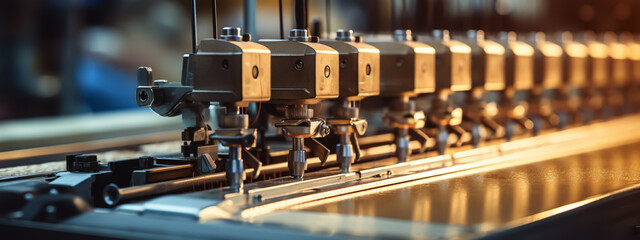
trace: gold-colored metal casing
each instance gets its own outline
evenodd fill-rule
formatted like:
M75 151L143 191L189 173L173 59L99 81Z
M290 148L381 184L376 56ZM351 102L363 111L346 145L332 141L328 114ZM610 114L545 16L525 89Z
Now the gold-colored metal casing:
M633 83L640 84L640 43L636 41L632 40L631 41L624 43L627 45L628 51L628 58L630 59L631 63L631 72L630 72Z
M281 41L260 41L259 43L265 46L271 50L271 74L271 102L278 103L289 103L314 104L325 99L336 99L339 95L339 59L338 52L332 48L319 43L291 41Z
M472 86L471 69L471 48L467 45L459 41L449 39L447 33L442 41L429 38L423 42L433 47L436 51L436 68L435 72L436 78L436 89L449 89L452 91L466 91L470 90Z
M537 33L537 39L534 45L535 52L534 79L535 84L540 86L544 89L557 89L561 87L562 83L562 61L563 49L558 45L549 41L544 40L544 34Z
M253 102L268 101L271 96L270 88L271 86L271 67L270 52L268 48L257 43L240 41L230 41L214 39L206 39L201 42L198 52L195 54L190 54L189 70L193 75L193 96L198 101L241 102Z
M358 100L368 96L377 96L380 92L380 51L371 45L364 43L333 40L321 41L322 44L329 46L338 51L340 64L340 98L351 100Z
M587 41L586 45L588 49L589 63L587 72L587 76L589 83L595 87L602 88L607 86L608 79L609 73L609 62L608 64L609 49L607 45L597 41Z
M588 65L587 58L589 55L589 51L587 46L581 43L574 41L564 41L562 45L564 49L565 55L564 63L565 65L564 78L567 84L573 87L582 88L587 85L587 67Z
M492 91L497 91L505 89L505 79L504 75L505 59L505 49L499 44L493 41L488 40L484 40L477 43L485 50L486 54L486 63L484 77L484 86L485 90Z
M380 50L380 95L385 96L415 96L425 93L431 93L435 91L435 49L432 47L423 43L408 41L396 41L392 42L371 42L370 44Z
M533 88L534 82L533 78L534 74L534 56L535 50L530 45L515 39L515 34L509 32L510 36L506 42L503 42L505 49L505 82L506 86L513 87L514 90L529 90Z
M465 44L461 42L453 40L448 40L441 42L448 47L451 52L451 84L449 88L453 91L466 91L472 89L471 68L471 48Z
M609 50L610 68L610 77L614 87L624 87L628 85L630 76L628 61L628 56L629 50L626 45L617 41L617 37L615 33L607 32L604 36L604 43L608 45Z
M505 89L505 74L504 70L505 66L505 48L496 42L484 39L483 33L477 33L482 35L474 41L465 40L461 42L468 44L471 50L471 75L472 87L481 87L488 91L499 91Z

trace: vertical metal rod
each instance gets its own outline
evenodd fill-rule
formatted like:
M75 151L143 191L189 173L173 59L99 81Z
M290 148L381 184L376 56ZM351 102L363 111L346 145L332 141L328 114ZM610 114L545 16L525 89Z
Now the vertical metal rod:
M216 39L218 38L217 29L218 28L217 23L217 2L216 0L212 0L212 25L213 29L212 34L214 39Z
M193 53L196 53L197 51L197 33L196 10L196 0L192 0L191 5L191 15L192 39L192 49Z
M282 4L282 0L279 0L279 16L280 34L280 39L284 39L284 35L283 20L283 13Z
M256 25L256 0L244 0L244 32L252 35L255 36L256 32L255 23Z
M306 0L295 0L295 28L298 29L307 29L307 24L306 20L307 18L306 13L307 15L306 8Z
M304 0L304 24L306 27L305 29L309 30L309 25L308 27L309 19L309 12L308 8L309 4L308 5L308 0Z

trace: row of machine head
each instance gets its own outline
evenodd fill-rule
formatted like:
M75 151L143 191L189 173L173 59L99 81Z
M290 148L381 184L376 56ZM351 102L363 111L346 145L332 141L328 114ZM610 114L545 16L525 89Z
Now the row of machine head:
M226 169L232 189L242 189L244 158L251 158L255 169L262 163L245 150L255 145L255 129L251 129L245 109L251 102L265 102L285 106L284 118L275 124L284 135L293 139L289 160L290 171L294 177L301 178L306 168L306 146L324 162L330 151L314 139L328 135L331 129L341 137L336 150L342 171L349 171L349 165L360 156L356 137L366 132L367 121L359 118L359 109L355 102L367 97L380 95L389 101L385 122L396 130L396 157L404 162L411 153L409 138L419 138L424 144L429 137L436 138L441 154L451 141L449 133L456 133L459 143L469 134L474 145L489 136L510 138L514 133L513 122L525 129L536 129L540 121L562 126L565 116L555 114L554 107L569 113L581 112L586 98L608 99L620 95L619 106L628 99L623 90L640 83L640 43L627 34L606 33L597 39L594 34L585 33L575 38L567 31L548 38L542 33L517 35L511 32L500 33L490 37L480 30L452 36L445 30L437 30L430 34L414 34L409 30L396 30L390 38L372 37L366 42L350 30L338 30L333 41L310 37L306 29L292 29L288 40L261 40L253 43L249 34L241 34L240 28L224 27L219 39L205 39L200 42L197 52L183 55L182 82L152 81L151 68L139 67L136 100L139 105L149 107L162 116L184 116L183 151L185 158L217 154L214 145L219 141L230 148ZM331 120L326 121L316 116L311 106L329 98L339 102ZM227 109L217 116L220 127L213 135L204 113L212 101ZM425 95L433 96L426 108L415 99ZM437 133L420 130L426 126L435 126ZM525 116L531 113L543 119L531 121ZM591 114L582 114L584 118L593 118ZM462 124L464 120L470 121L469 127ZM561 99L562 104L557 104L555 99Z

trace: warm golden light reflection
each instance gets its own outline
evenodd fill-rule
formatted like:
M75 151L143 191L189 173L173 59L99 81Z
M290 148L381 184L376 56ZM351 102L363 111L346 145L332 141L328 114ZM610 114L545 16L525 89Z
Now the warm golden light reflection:
M300 211L312 211L371 216L426 222L469 225L482 224L488 226L494 226L529 217L555 209L564 209L563 207L614 191L640 182L640 144L634 144L528 164L452 177L440 176L422 180L420 184L406 184L402 187L391 186L386 189L357 193L352 197L345 196L334 200L321 200L314 204L294 209Z
M427 194L417 201L415 201L414 208L411 219L414 220L419 221L423 221L427 222L430 221L431 211L431 207L432 203L431 201L431 197Z
M500 186L497 179L485 179L486 189L484 197L483 214L483 222L499 222L500 218L499 212L500 204Z
M565 165L568 170L568 175L570 176L568 180L568 197L567 201L572 202L579 201L581 196L583 193L582 189L583 189L580 185L580 180L584 178L584 173L583 169L586 165L584 161L570 161Z
M520 218L526 216L529 208L529 184L528 173L521 171L517 171L519 172L515 172L513 188L513 205L512 218L515 219Z
M589 182L588 187L589 185L589 193L590 195L594 195L601 192L602 190L602 184L601 179L598 175L593 173L594 169L602 169L605 162L601 161L588 161L589 164L587 170L589 173L589 179L588 177ZM605 157L604 153L598 153L595 154L596 157L600 159L604 159Z
M558 203L559 186L558 183L558 169L555 163L551 163L551 166L541 170L543 178L543 195L544 195L543 199L542 208L545 209L550 209L556 207Z
M461 185L462 186L455 186L451 198L451 202L449 216L449 223L456 224L467 224L467 216L468 208L467 210L468 193L466 187Z
M617 152L611 152L609 156L608 157L607 156L608 160L607 162L611 164L611 170L614 172L618 172L619 176L610 179L611 183L610 183L612 187L623 187L621 186L624 182L624 178L628 170L625 165L625 152L619 151L615 151Z

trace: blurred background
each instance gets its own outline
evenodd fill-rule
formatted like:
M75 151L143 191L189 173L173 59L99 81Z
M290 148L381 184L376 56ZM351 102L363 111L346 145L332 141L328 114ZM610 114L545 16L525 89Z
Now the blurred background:
M149 66L153 68L155 79L180 80L182 54L191 52L190 0L29 0L29 1L0 1L0 121L14 119L100 112L137 108L133 96L136 86L135 71L138 66ZM591 0L401 0L309 0L309 19L313 34L322 36L341 28L349 28L364 34L389 33L395 28L410 28L419 33L444 28L459 31L470 29L485 29L489 34L501 31L540 31L551 32L563 30L576 31L592 30L596 32L611 31L640 33L640 1L624 0L595 1ZM252 34L254 39L280 38L278 0L218 0L218 27L237 26ZM212 37L211 0L197 0L198 39ZM294 23L293 0L282 0L285 35Z

